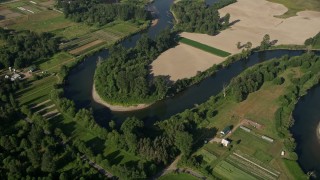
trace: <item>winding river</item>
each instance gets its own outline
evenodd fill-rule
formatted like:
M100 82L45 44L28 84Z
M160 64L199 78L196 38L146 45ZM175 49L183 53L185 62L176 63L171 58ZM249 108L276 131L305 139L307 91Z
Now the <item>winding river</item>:
M157 121L165 119L186 109L191 108L206 101L212 96L217 94L221 91L224 84L228 84L232 78L236 76L249 67L267 60L285 55L294 56L301 55L303 51L278 50L261 52L254 52L248 59L235 62L231 64L228 68L220 70L213 76L207 78L200 83L191 87L171 98L159 101L145 109L129 112L112 112L107 108L93 101L92 96L93 79L96 67L96 63L99 56L105 58L108 56L108 50L103 50L89 57L70 72L68 79L68 84L65 88L65 93L66 97L74 101L78 108L92 108L97 123L105 127L110 119L121 121L127 117L131 116L135 116L144 120L149 125ZM320 150L320 141L314 139L316 123L319 123L320 115L320 110L315 108L320 106L320 86L318 88L311 90L309 94L301 100L298 104L294 114L297 121L293 129L294 134L297 139L298 145L299 162L304 170L307 171L320 165L320 153L316 152ZM155 26L150 27L147 31L148 36L153 38L160 31L166 28L172 28L173 24L172 22L173 18L169 10L173 0L157 0L148 8L157 13L159 20ZM124 41L121 44L126 47L133 47L141 35L141 32ZM207 0L208 5L213 3L217 0ZM311 116L303 115L308 112L312 114ZM309 153L312 149L315 153ZM314 108L308 109L306 106ZM318 101L314 100L318 97Z

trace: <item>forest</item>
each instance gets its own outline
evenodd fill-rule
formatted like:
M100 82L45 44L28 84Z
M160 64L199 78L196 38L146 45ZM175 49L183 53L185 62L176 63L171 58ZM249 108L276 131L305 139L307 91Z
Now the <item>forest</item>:
M175 17L177 22L175 28L182 31L193 32L203 33L211 35L215 35L220 31L226 28L230 25L230 14L226 14L224 17L220 17L218 10L219 9L232 3L236 2L236 0L220 1L211 6L207 6L204 2L200 1L184 0L185 1L180 1L174 4L171 8Z
M125 21L130 20L147 20L150 16L149 12L146 11L143 6L141 6L131 3L106 3L102 0L94 0L90 1L84 0L71 1L57 0L57 7L62 8L66 18L68 18L76 22L83 22L89 25L93 25L102 26L114 21L119 20Z
M4 179L20 179L24 178L29 179L38 178L61 179L77 179L86 178L93 179L97 178L101 179L103 177L93 169L84 165L84 163L76 152L77 150L65 143L66 139L65 136L60 129L54 127L44 118L38 114L34 114L25 106L19 106L14 97L14 93L20 89L25 88L25 83L22 81L16 81L12 82L8 80L0 80L0 138L0 176ZM64 169L67 165L71 168Z
M135 104L152 102L164 98L170 85L167 77L161 76L152 77L150 74L150 64L162 52L175 45L175 33L167 29L159 33L159 35L153 40L144 35L139 39L135 47L131 49L127 49L119 45L116 46L110 49L110 54L109 58L98 65L95 76L95 87L100 96L106 101L112 104L130 105Z
M6 45L0 48L0 68L6 68L12 66L16 68L21 68L26 67L32 65L35 61L50 57L54 54L59 51L58 46L58 40L52 34L46 33L37 34L37 33L29 31L22 31L6 30L0 27L0 40L4 41Z

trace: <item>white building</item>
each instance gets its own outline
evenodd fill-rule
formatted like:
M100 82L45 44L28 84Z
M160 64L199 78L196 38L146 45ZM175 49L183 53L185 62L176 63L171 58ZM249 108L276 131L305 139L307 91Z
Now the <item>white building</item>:
M230 143L231 142L225 139L222 139L221 144L223 144L223 146L227 147Z

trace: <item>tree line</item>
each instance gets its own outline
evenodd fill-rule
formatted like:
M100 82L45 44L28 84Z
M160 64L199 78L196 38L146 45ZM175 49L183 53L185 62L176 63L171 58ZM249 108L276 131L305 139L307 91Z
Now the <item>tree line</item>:
M235 0L220 1L211 6L207 6L204 2L200 1L184 0L176 3L171 8L173 12L177 22L175 28L182 31L193 32L206 33L204 34L214 35L220 31L226 28L230 25L230 15L228 12L222 19L219 14L218 9L230 4L236 2Z
M95 25L102 26L111 22L118 20L126 21L129 20L147 20L150 16L149 12L147 12L143 6L139 6L133 3L107 3L102 0L93 0L89 1L85 0L69 1L61 0L57 0L57 7L62 8L64 13L65 17L72 20L76 22L83 22L90 25Z
M34 32L28 31L22 31L6 30L0 27L0 39L5 42L5 46L1 47L0 52L0 68L4 68L10 67L21 68L26 67L32 65L36 61L41 59L50 57L58 51L58 41L52 34L48 33L42 33L38 34Z
M127 49L120 45L117 45L110 49L109 57L98 65L95 76L95 86L98 93L104 100L113 104L119 104L128 105L151 102L164 98L170 85L167 77L163 76L150 77L150 65L152 61L164 51L176 44L175 39L175 33L167 29L159 33L159 35L153 40L144 35L137 41L136 47L131 49Z

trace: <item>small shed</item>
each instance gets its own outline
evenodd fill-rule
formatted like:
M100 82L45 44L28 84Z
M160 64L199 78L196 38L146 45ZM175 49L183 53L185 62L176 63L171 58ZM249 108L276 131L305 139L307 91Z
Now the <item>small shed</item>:
M220 132L221 135L226 135L231 131L231 127L229 126L226 127L221 131Z
M230 141L226 140L227 139L222 139L221 144L226 147L230 144Z

